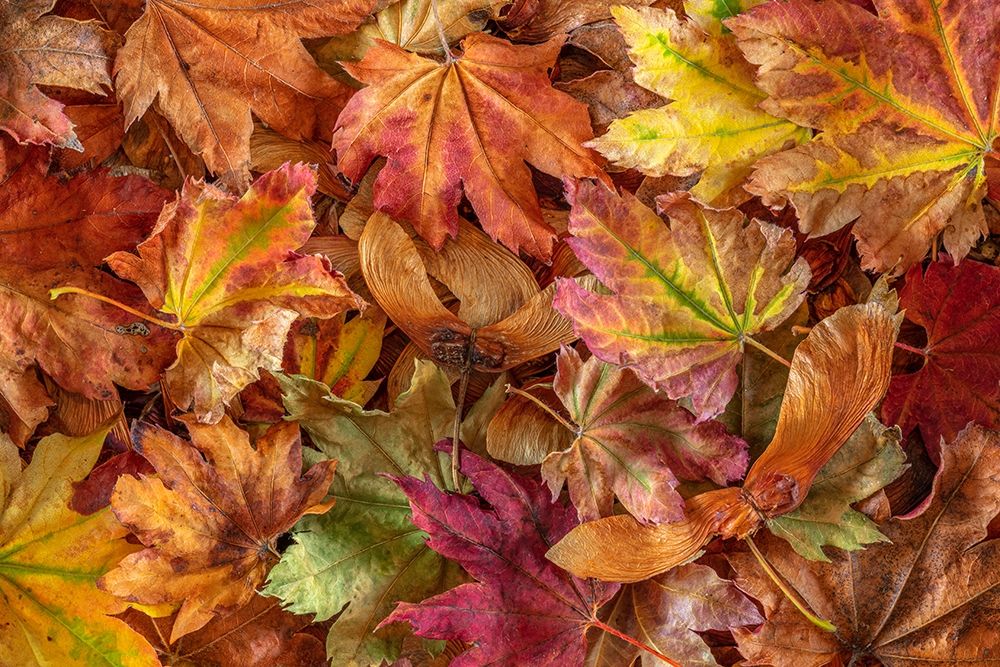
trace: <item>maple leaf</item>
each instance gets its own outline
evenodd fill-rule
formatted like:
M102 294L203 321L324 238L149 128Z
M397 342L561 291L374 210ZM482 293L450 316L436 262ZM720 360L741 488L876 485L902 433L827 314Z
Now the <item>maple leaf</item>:
M180 603L180 609L171 629L170 642L205 626L216 613L231 611L249 602L272 563L277 537L288 530L304 514L326 512L331 503L323 503L334 474L335 461L319 462L302 475L302 449L297 425L286 421L273 426L251 446L248 435L226 418L214 425L199 424L190 414L180 417L191 434L190 443L158 427L139 421L133 429L134 445L153 466L158 476L120 477L110 503L114 514L147 548L129 556L99 581L101 588L127 600L150 605Z
M24 666L60 665L86 667L98 664L120 667L151 667L159 664L150 645L121 621L108 615L126 611L125 603L98 589L95 582L121 559L136 550L124 538L127 532L107 509L84 516L66 506L73 493L73 484L86 476L98 458L108 429L83 437L52 435L42 439L34 451L31 462L23 472L16 448L6 436L0 433L0 632L0 664Z
M441 64L378 40L359 63L343 65L350 75L369 85L352 97L340 115L333 140L340 170L354 182L361 178L376 155L389 158L374 183L374 207L396 219L411 223L420 235L437 249L458 232L457 207L464 191L485 231L508 247L547 260L551 255L555 233L543 219L526 161L551 175L606 178L582 143L592 136L586 107L552 87L547 72L554 64L563 40L559 37L538 46L520 46L477 32L464 40L462 58Z
M1000 49L992 36L1000 25L1000 8L991 0L943 3L927 0L904 3L884 0L877 2L878 16L842 0L793 0L761 6L728 21L747 59L759 66L757 84L770 95L761 108L798 124L822 130L810 143L761 160L747 189L771 205L790 201L797 211L801 231L816 235L828 234L853 221L864 268L901 273L925 255L933 239L943 232L945 245L960 260L986 228L981 201L986 191L985 160L999 132L997 95Z
M671 10L616 8L611 10L626 39L635 68L633 75L635 83L673 101L662 108L640 110L611 124L606 134L588 143L620 167L635 168L650 176L702 174L691 193L706 202L720 199L743 182L758 158L809 139L810 131L761 110L758 106L766 96L753 85L753 68L741 55L732 36L702 30L695 19L683 21Z
M255 595L247 604L230 614L213 618L206 626L181 638L172 645L165 639L171 635L176 616L153 618L134 610L127 611L122 618L152 643L164 664L180 667L230 667L234 665L249 667L316 667L327 664L325 651L321 639L301 630L310 624L307 619L283 611L278 600Z
M562 348L552 389L567 411L570 420L558 419L574 437L566 447L558 440L551 449L542 442L540 450L527 454L519 427L500 433L490 430L489 452L504 461L506 450L516 449L518 463L541 463L541 472L556 500L565 482L582 521L610 515L615 495L637 520L644 523L675 521L683 517L683 500L675 489L679 478L696 481L710 479L721 486L743 477L747 462L747 444L730 434L717 422L696 423L690 412L644 385L629 371L605 364L593 357L584 362L573 348ZM536 426L528 421L525 428L536 431Z
M21 143L47 143L82 151L83 147L73 130L73 124L63 112L63 105L45 95L37 86L62 86L104 95L104 86L110 87L109 60L118 40L114 33L103 30L95 23L78 21L48 14L57 0L7 0L0 8L0 128Z
M912 514L890 520L880 527L889 540L858 552L834 554L830 563L803 562L782 542L768 539L761 548L771 564L815 612L834 623L837 633L825 632L810 624L775 587L748 554L730 554L740 587L761 601L768 620L757 633L738 629L734 634L748 664L790 664L819 667L831 663L844 664L867 657L890 667L905 664L986 664L996 644L996 600L1000 590L1000 541L987 539L987 526L1000 509L995 480L1000 476L1000 434L972 426L942 451L942 466L935 479L931 496Z
M108 253L134 246L150 229L167 194L140 176L114 178L105 170L96 170L65 181L47 175L48 161L40 149L21 150L4 143L0 152L8 161L0 195L0 309L5 315L0 331L0 394L9 412L8 427L21 444L47 414L47 406L52 402L36 375L36 365L62 387L92 399L108 400L116 396L115 384L141 390L153 383L168 362L172 341L163 331L151 331L132 315L93 300L73 295L55 303L47 296L51 287L67 283L107 294L124 303L139 307L143 299L132 286L114 279L96 268Z
M258 377L258 367L279 371L284 339L294 319L301 316L330 317L363 303L321 256L300 256L293 252L307 240L314 226L309 198L315 189L315 174L304 165L286 166L261 176L239 200L212 186L188 180L175 202L166 205L150 237L138 245L138 255L120 250L107 258L108 265L120 276L137 283L153 306L176 321L159 321L162 326L183 332L176 348L177 360L165 371L164 384L173 402L182 409L192 407L202 421L215 422L222 417L225 405L243 388ZM55 297L73 289L52 290Z
M605 608L609 610L606 622L676 660L687 667L716 667L717 663L705 641L696 633L712 630L728 630L739 627L759 625L763 620L755 605L731 582L719 577L711 567L699 564L686 564L658 577L641 583L623 586L614 600ZM658 667L663 664L653 656L605 631L591 641L586 662L587 667L629 667L641 656L641 667Z
M899 424L907 436L918 427L931 456L937 457L942 439L950 442L971 420L992 428L1000 425L1000 369L995 352L1000 341L1000 269L979 262L967 261L956 266L947 260L930 264L925 271L916 265L908 273L899 297L909 319L927 331L927 343L920 352L924 357L922 367L914 373L895 375L882 407L882 417L888 423Z
M708 209L681 193L658 200L673 222L670 227L629 193L620 197L599 184L583 183L567 185L571 209L568 243L578 257L613 294L596 294L566 280L560 280L554 306L574 323L575 330L597 358L633 369L643 382L675 399L690 396L698 420L709 419L723 411L737 387L736 369L745 343L755 344L753 335L780 325L801 303L810 273L805 260L794 260L795 246L791 233L760 221L747 222L740 211Z
M382 624L408 622L420 636L438 639L453 639L475 645L451 662L453 667L488 664L582 664L586 649L585 634L588 627L597 623L596 610L613 596L618 586L577 579L545 560L545 551L576 524L574 508L548 502L547 491L539 482L510 473L468 451L461 456L461 469L490 508L483 509L477 497L443 492L429 480L406 477L394 477L409 499L414 523L429 534L428 545L437 552L460 563L477 582L462 585L417 604L402 602Z
M882 397L889 382L893 346L901 317L896 314L895 295L879 284L870 303L842 308L815 326L795 351L774 437L762 455L753 463L742 486L712 490L687 499L687 517L674 523L645 526L629 515L618 515L583 524L572 531L546 555L549 559L579 576L592 576L613 581L638 582L690 560L716 533L724 538L743 538L759 530L768 521L792 512L804 503L819 472L840 449ZM842 535L827 534L832 538L844 539Z
M295 541L271 572L265 594L278 596L294 613L315 614L319 622L339 614L328 635L328 654L339 664L377 664L383 659L396 659L404 633L402 628L385 628L372 633L397 601L417 601L458 583L462 578L458 569L426 546L424 533L412 523L410 508L402 491L382 474L421 475L446 488L451 479L448 461L433 449L433 443L451 435L456 408L447 376L430 362L418 361L409 389L398 397L391 413L367 410L331 394L324 385L301 377L280 377L290 418L298 421L325 455L338 458L338 471L332 491L338 502L328 514L300 521L293 534ZM474 446L482 439L482 418L478 413L491 402L487 399L470 408L462 424L462 440Z
M828 545L850 551L861 549L866 545L887 540L867 516L851 508L851 504L864 500L891 483L905 470L905 455L899 444L901 437L899 430L885 427L870 415L843 446L818 473L804 503L792 512L768 520L767 526L772 533L786 540L802 556L811 560L828 561L823 547Z
M125 44L118 52L114 67L116 91L124 106L127 125L139 119L154 102L189 147L204 158L208 168L242 190L249 181L249 141L253 128L251 112L280 133L297 140L311 138L320 111L342 107L350 90L320 70L299 40L351 32L371 10L372 0L295 0L276 4L259 0L200 0L194 3L178 0L149 0L141 17L127 30Z

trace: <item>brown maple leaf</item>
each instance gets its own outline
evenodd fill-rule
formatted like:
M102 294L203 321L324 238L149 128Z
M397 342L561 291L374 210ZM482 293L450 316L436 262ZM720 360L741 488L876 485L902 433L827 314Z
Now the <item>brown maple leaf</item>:
M333 504L322 502L333 479L335 461L321 461L302 475L302 449L297 425L288 421L274 425L251 446L248 435L227 418L215 425L201 425L191 416L180 417L192 435L189 443L161 428L140 421L133 430L135 446L151 463L159 476L120 477L112 497L112 509L118 519L131 530L147 548L129 556L100 580L100 587L127 600L147 604L181 603L170 637L171 642L206 625L216 613L234 610L248 602L276 559L276 540L303 515L325 512Z

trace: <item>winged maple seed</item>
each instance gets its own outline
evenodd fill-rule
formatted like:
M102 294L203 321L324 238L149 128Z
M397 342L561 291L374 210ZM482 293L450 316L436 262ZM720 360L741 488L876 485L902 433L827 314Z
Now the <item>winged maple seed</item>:
M627 514L593 521L574 529L547 553L547 558L577 575L613 581L641 581L690 560L714 536L746 538L772 519L785 515L802 505L819 471L851 436L888 388L893 347L901 319L895 312L894 299L843 308L817 325L796 349L774 437L764 453L752 465L742 486L715 490L687 499L687 517L676 523L645 527Z

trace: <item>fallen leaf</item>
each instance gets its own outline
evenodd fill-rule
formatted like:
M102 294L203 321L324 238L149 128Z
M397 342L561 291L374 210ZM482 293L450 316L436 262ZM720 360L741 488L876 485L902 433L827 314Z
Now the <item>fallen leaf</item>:
M180 418L191 434L190 443L161 428L139 421L132 431L136 449L155 467L158 476L120 477L112 497L112 509L116 517L147 547L128 557L99 581L101 588L129 601L152 606L167 603L181 604L170 634L170 643L205 626L217 614L232 611L249 602L276 558L276 539L305 514L326 512L331 504L323 502L334 476L335 461L319 462L302 475L302 451L297 424L285 421L273 426L251 446L248 435L226 418L214 425L202 425L188 415Z
M998 134L996 90L1000 74L1000 48L992 36L1000 26L1000 6L990 0L943 4L932 0L879 3L878 15L839 0L795 0L764 5L727 21L747 59L758 66L757 83L769 96L761 108L800 125L823 130L811 142L759 161L747 189L773 206L789 200L798 212L800 230L813 235L826 235L853 221L864 268L900 274L923 257L939 233L953 256L960 260L987 229L981 202L986 190L984 160Z
M463 41L464 53L458 60L441 64L378 41L361 62L343 65L350 75L369 86L352 97L339 117L333 143L341 170L351 181L359 181L377 155L388 157L374 184L374 207L400 221L408 222L437 250L459 231L457 208L464 191L485 231L508 247L544 259L550 258L555 232L544 222L526 161L552 176L602 177L590 151L579 144L592 136L585 106L551 87L547 72L554 63L563 39L554 39L538 46L520 46L477 32Z
M47 96L37 86L58 86L82 90L97 94L105 94L105 87L110 87L109 63L118 39L113 33L102 29L94 22L83 22L48 14L57 0L6 0L0 9L0 128L20 143L49 144L81 151L83 147L73 129L73 124L63 111L63 105Z
M757 626L764 620L753 603L731 582L719 577L711 567L698 564L686 564L649 581L623 586L617 596L608 606L610 610L607 623L688 667L717 667L717 662L705 641L696 633L714 630L728 630L745 626ZM650 654L599 629L590 631L594 636L588 651L586 667L631 667L638 658L642 667L660 667L663 663Z
M107 509L83 517L67 506L73 494L73 483L85 477L97 460L107 431L102 430L84 437L53 435L43 438L35 450L30 464L22 471L17 449L5 435L0 434L0 627L0 664L24 667L57 665L88 667L97 664L119 667L152 667L159 664L151 645L112 615L126 611L126 604L95 586L97 579L136 549L124 540L127 532Z
M619 196L603 186L583 182L568 185L568 197L572 204L569 244L577 256L613 294L596 294L568 280L560 280L554 306L574 323L574 328L597 358L633 369L643 381L673 399L690 396L696 416L702 421L722 413L736 389L738 378L735 371L745 344L756 334L774 328L790 316L803 300L810 273L804 260L794 260L795 245L791 234L767 223L746 220L740 211L709 209L681 193L658 200L671 219L671 226L629 194Z
M569 415L561 424L574 436L569 445L552 452L548 446L526 457L518 430L504 433L492 431L488 444L491 455L506 461L505 451L515 449L519 463L541 463L541 473L556 500L565 485L582 521L611 515L615 496L640 523L658 523L683 519L684 501L675 489L679 479L698 481L709 479L721 485L740 479L747 468L746 443L730 434L716 421L697 424L692 413L646 386L629 371L610 366L593 357L584 362L573 348L562 348L552 388Z
M396 399L392 412L368 411L331 394L325 386L302 377L280 378L290 418L299 422L325 456L338 458L338 471L332 491L338 502L328 514L303 520L294 530L294 543L271 572L265 594L279 596L291 612L315 615L320 622L337 615L328 638L329 655L338 664L378 664L382 659L395 660L406 632L401 627L376 629L397 601L418 601L461 582L461 571L426 546L426 536L412 521L405 494L385 474L421 476L446 489L452 478L447 458L433 449L434 443L451 435L456 411L447 376L430 362L417 362L410 388ZM462 439L471 444L483 437L475 406L462 423Z
M1000 469L1000 437L995 433L973 426L942 451L942 466L934 482L932 495L912 514L890 520L880 527L889 541L873 545L862 551L835 554L830 563L804 562L783 542L771 539L762 545L766 558L783 578L789 582L815 613L835 624L837 633L826 632L809 623L776 588L749 554L730 554L730 560L737 572L739 586L762 602L767 621L758 632L738 628L734 633L748 665L789 664L818 667L872 658L889 667L919 664L988 664L996 645L996 601L1000 588L1000 543L995 539L987 540L987 526L1000 509L1000 500L995 491Z
M641 110L611 123L608 132L589 144L618 166L637 169L650 176L702 174L691 194L705 201L719 200L745 180L757 159L809 139L810 131L761 110L758 104L767 97L753 83L753 67L742 57L731 35L705 30L698 19L681 20L672 10L618 7L611 10L629 45L631 58L636 65L633 76L636 83L673 102L660 108Z
M253 128L251 112L276 131L296 140L311 139L321 107L339 108L345 102L350 90L319 69L299 40L351 32L370 11L372 0L294 0L277 4L255 0L185 2L181 0L148 0L142 17L129 28L124 46L119 50L114 67L116 91L125 108L126 126L138 119L156 102L156 106L194 153L202 156L211 171L242 191L249 181L250 139Z
M532 479L512 474L468 451L461 456L461 469L490 508L484 509L476 497L442 492L429 480L421 481L414 477L393 477L409 498L415 524L429 534L428 546L449 559L459 562L475 580L418 603L401 602L382 625L407 621L418 635L436 639L455 639L474 645L450 663L455 667L488 664L582 664L586 651L585 632L596 620L596 610L613 596L618 586L577 579L544 560L545 551L576 524L574 508L550 503L544 486Z
M320 256L301 256L293 252L307 240L314 226L309 198L316 186L315 175L306 165L285 166L260 177L240 200L210 185L188 180L176 201L165 206L153 234L138 246L138 255L122 251L108 256L107 263L118 275L139 284L151 305L175 320L164 325L182 331L174 364L165 371L164 384L173 402L181 409L192 407L202 421L217 422L223 415L225 405L243 388L258 377L258 367L278 371L287 330L298 316L330 317L363 303Z
M997 361L996 351L1000 345L1000 269L978 262L966 261L956 266L946 259L929 265L925 271L917 265L909 271L899 297L908 319L923 328L927 334L927 342L919 352L924 355L923 366L916 372L894 376L882 408L882 417L888 423L899 424L906 436L918 428L931 455L938 458L942 439L950 442L971 421L993 428L1000 426L1000 365Z
M533 42L541 42L563 33L569 33L578 28L610 17L614 6L640 7L653 4L654 0L514 0L499 22L501 26L510 36L518 41Z

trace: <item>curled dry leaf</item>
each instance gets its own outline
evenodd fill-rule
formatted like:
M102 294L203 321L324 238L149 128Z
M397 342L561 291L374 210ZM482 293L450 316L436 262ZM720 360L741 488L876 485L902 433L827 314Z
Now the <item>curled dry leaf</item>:
M288 329L299 315L326 318L363 304L322 257L298 255L293 251L307 241L314 225L309 199L315 188L315 174L304 165L286 166L260 177L242 198L236 199L213 186L189 180L175 202L165 206L151 236L138 245L138 254L117 251L106 259L115 273L140 285L149 303L175 321L161 323L182 333L176 349L177 359L164 375L164 384L173 402L182 409L192 408L204 422L217 422L236 393L258 377L258 367L280 371L280 358ZM53 293L72 292L63 288Z
M913 513L881 524L887 541L857 552L835 554L829 563L803 562L785 543L772 539L762 541L763 553L777 571L816 613L834 623L837 633L825 632L809 623L776 588L749 554L730 554L730 561L736 570L740 587L761 601L768 621L756 632L745 628L734 631L740 650L750 665L799 665L815 667L874 659L887 667L910 665L985 665L995 659L998 597L1000 593L1000 541L988 538L988 526L1000 510L995 481L1000 477L1000 434L972 426L942 450L942 465L935 479L931 496Z
M61 86L104 95L104 86L110 87L109 64L118 41L114 33L101 29L96 22L83 22L49 14L57 0L6 0L0 8L0 128L20 143L51 144L83 151L83 146L73 129L73 124L64 113L62 104L46 96L37 86Z
M890 298L888 303L876 302L843 308L814 327L807 338L796 349L774 437L764 453L752 465L743 486L712 491L689 498L687 518L676 523L645 527L625 514L580 525L547 554L551 560L579 576L592 576L613 581L640 581L692 559L713 535L741 538L759 529L763 522L791 512L803 504L817 474L850 437L882 397L888 386L893 348L900 319L895 313L895 304Z
M629 45L629 55L636 65L633 76L636 83L673 102L660 108L637 111L626 118L612 122L607 133L589 144L619 166L637 169L650 176L701 174L698 183L690 190L694 196L709 202L721 199L745 180L754 162L761 157L809 139L810 131L761 110L758 105L767 96L753 84L753 67L742 57L731 34L723 34L709 16L698 14L685 22L669 9L615 7L612 12ZM690 2L686 4L689 16L698 5ZM714 26L714 30L699 27L706 23Z
M441 64L379 41L358 64L345 64L348 73L369 86L353 96L339 117L333 143L341 171L354 182L360 179L376 156L388 157L374 184L374 204L377 209L410 224L434 247L440 250L446 238L459 232L457 208L464 191L486 232L516 252L520 250L542 259L550 258L555 234L543 218L526 161L550 175L598 178L604 174L581 143L592 137L586 107L551 86L547 71L553 66L563 40L558 38L537 46L518 46L480 32L463 41L464 53L458 60Z
M153 465L158 476L120 477L112 497L112 510L120 522L131 530L147 548L129 556L100 580L101 588L129 601L153 606L168 603L181 605L170 634L170 642L201 628L219 613L232 611L249 602L276 558L276 540L304 514L327 512L333 502L323 502L333 479L335 461L322 461L302 474L302 448L297 424L285 421L273 426L251 446L249 436L226 417L216 425L205 425L186 415L181 420L191 433L190 443L158 427L140 421L132 431L136 449Z
M343 106L351 90L320 70L299 40L352 31L370 11L372 0L327 0L272 3L264 0L202 0L187 2L180 0L149 0L141 17L129 29L115 62L115 89L124 106L127 125L141 117L154 103L193 152L203 156L210 170L241 190L249 183L250 139L253 128L251 111L270 127L295 140L311 139L320 113Z
M925 255L936 237L943 233L945 244L956 258L962 259L986 228L981 200L986 192L985 159L1000 131L998 93L1000 78L1000 42L994 38L1000 24L1000 5L990 0L942 3L935 0L878 1L878 16L843 0L792 0L760 6L727 22L748 60L758 66L757 83L769 96L761 108L798 124L822 130L810 143L761 160L747 189L771 205L790 201L798 213L800 230L815 235L826 235L857 219L853 229L865 268L901 273Z
M564 33L570 33L575 29L610 17L614 6L621 5L632 7L649 6L655 0L513 0L499 22L501 26L510 36L518 41L531 42L540 42Z
M592 357L584 362L572 348L564 348L558 358L553 390L570 418L560 425L574 437L568 445L560 438L553 443L543 443L527 434L522 443L522 430L536 430L534 423L519 424L520 416L509 418L487 432L490 454L505 461L507 450L518 463L541 463L541 473L556 499L565 485L582 521L611 515L615 496L640 523L657 523L684 518L683 501L676 489L678 478L695 481L709 479L722 486L743 477L747 463L746 443L730 434L717 422L696 423L694 416L675 402L657 394L627 370L615 368ZM533 442L542 447L529 453L524 445Z
M481 236L476 249L482 251L477 265L474 253L453 250L450 257L419 253L416 246L401 226L383 214L375 213L365 226L359 244L362 271L374 298L386 313L426 355L438 363L461 367L468 363L473 370L496 372L508 369L550 352L575 338L570 323L551 308L553 286L539 292L530 272L517 258L497 247ZM428 277L428 268L433 268L463 301L457 316L443 305ZM498 274L512 279L494 287ZM470 228L466 236L476 236Z
M671 227L629 193L619 196L598 183L568 183L566 192L572 204L569 244L577 256L613 294L596 294L568 280L560 280L554 306L568 317L593 354L603 360L633 369L645 383L675 399L690 396L696 414L701 421L722 413L737 387L736 369L747 340L782 323L801 304L810 273L804 260L795 260L795 244L790 232L760 221L748 221L735 209L719 210L705 207L681 192L658 200L671 219Z

